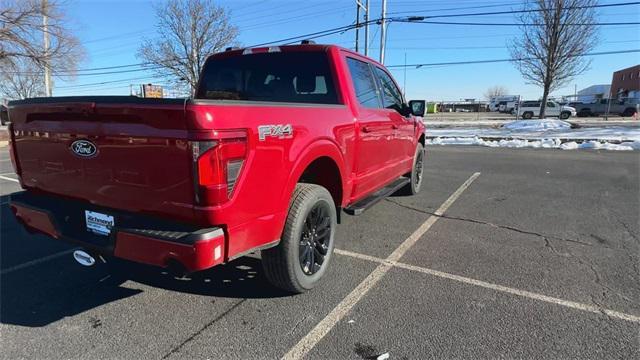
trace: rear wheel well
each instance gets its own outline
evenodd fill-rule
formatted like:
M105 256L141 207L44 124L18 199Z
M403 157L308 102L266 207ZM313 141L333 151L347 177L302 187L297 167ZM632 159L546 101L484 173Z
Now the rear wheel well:
M342 178L338 167L334 160L328 157L319 157L310 164L309 164L300 177L297 183L307 183L319 185L327 189L331 195L337 208L341 207L343 194L342 187ZM340 218L340 213L338 210L338 221Z

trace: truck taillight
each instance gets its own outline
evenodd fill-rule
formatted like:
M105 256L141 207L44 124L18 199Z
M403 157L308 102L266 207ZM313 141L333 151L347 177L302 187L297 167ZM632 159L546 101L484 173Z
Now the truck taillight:
M246 137L234 137L208 141L192 141L191 144L194 168L194 183L197 203L205 205L216 205L224 203L232 197L236 182L239 177L245 160L247 155L247 141Z

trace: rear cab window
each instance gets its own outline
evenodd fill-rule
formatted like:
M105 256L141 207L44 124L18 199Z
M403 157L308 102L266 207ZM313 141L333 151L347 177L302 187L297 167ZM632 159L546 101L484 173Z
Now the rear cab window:
M197 99L249 101L264 102L303 103L320 104L340 104L330 68L328 53L319 51L262 53L222 57L210 57L206 63L196 95Z

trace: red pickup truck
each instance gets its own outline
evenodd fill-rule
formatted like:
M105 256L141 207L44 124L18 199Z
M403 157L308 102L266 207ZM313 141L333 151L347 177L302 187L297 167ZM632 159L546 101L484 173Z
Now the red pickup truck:
M424 115L424 101L406 102L389 72L380 64L357 53L335 46L309 44L301 45L230 50L208 57L193 99L146 99L122 96L37 98L9 103L11 159L24 191L13 195L10 204L15 216L27 229L80 245L85 250L74 253L74 258L87 266L99 259L117 258L164 267L180 267L189 272L206 269L260 249L266 277L276 286L296 293L313 288L329 266L335 244L334 233L342 212L355 215L396 190L418 193L422 181L424 154L424 125L415 117Z

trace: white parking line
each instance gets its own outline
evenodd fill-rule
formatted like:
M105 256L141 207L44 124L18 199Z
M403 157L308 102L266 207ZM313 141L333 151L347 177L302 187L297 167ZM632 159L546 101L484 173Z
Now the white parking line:
M379 263L390 267L394 266L403 269L422 273L489 289L540 301L602 315L603 314L619 319L639 323L640 317L633 315L576 302L566 300L532 292L504 286L466 277L431 269L375 257L345 250L335 249L336 253L341 255Z
M61 252L50 255L37 259L18 265L5 269L0 271L0 275L5 275L9 273L42 263L51 260L68 255L79 248L75 248L67 250Z
M19 180L12 178L0 175L0 179L1 179L14 182L19 183Z
M405 252L422 237L439 218L471 184L481 174L477 172L468 179L436 210L435 215L431 216L400 245L384 262L380 264L320 322L305 336L284 355L282 359L301 359L361 300L383 277L394 266L385 262L392 262L399 260Z

